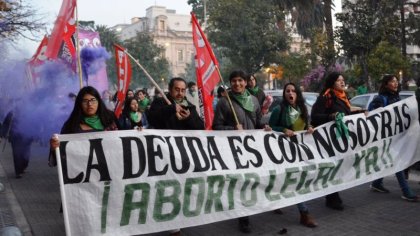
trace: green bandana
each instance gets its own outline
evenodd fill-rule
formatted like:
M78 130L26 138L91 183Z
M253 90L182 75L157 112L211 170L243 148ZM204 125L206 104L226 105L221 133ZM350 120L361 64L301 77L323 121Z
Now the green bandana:
M188 107L188 102L185 98L181 101L175 101L176 103L182 106Z
M337 114L335 118L335 123L337 127L336 135L338 139L339 138L342 137L343 134L348 140L349 134L348 128L343 121L344 113L341 113L341 112Z
M144 98L144 99L139 101L138 103L139 107L144 108L146 108L149 104L150 102L148 98Z
M103 131L104 129L103 125L102 125L101 121L97 115L95 115L91 117L83 117L83 121L89 126L94 129L97 130Z
M248 88L249 92L253 95L256 95L258 92L259 88L260 87L256 86L253 88Z
M130 112L130 118L133 122L138 123L140 119L139 116L137 112Z
M286 122L286 126L289 127L293 125L299 118L301 114L301 112L299 108L295 109L295 108L289 105L286 109L287 109Z
M254 104L252 100L252 96L248 90L244 90L246 91L242 94L239 94L231 93L234 99L240 104L242 108L248 111L253 112L254 110Z

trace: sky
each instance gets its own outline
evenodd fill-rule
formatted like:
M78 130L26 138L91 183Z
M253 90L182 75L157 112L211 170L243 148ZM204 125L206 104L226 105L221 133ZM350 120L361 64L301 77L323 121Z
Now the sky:
M77 0L79 20L88 21L94 20L96 25L106 25L110 27L122 23L130 23L131 17L142 17L146 15L146 9L155 5L160 6L164 6L168 9L176 10L176 14L184 14L189 15L192 8L187 4L187 0ZM30 57L36 50L45 33L50 33L61 6L63 0L36 0L32 1L26 0L44 19L44 22L48 23L46 28L39 37L38 41L34 42L29 40L21 40L20 44L22 49L21 53L23 57Z
M167 7L167 9L173 9L179 14L189 14L192 8L187 4L187 0L77 0L79 20L88 21L94 20L96 25L106 25L110 27L122 23L130 23L131 17L141 17L145 16L147 8L154 5ZM38 41L22 40L20 44L23 51L18 53L27 58L32 56L39 44L42 38L45 33L50 33L57 15L60 9L62 2L61 0L36 0L32 1L26 0L39 12L44 19L44 21L48 23L46 28L39 37ZM334 4L336 5L336 11L341 11L341 0L334 0Z

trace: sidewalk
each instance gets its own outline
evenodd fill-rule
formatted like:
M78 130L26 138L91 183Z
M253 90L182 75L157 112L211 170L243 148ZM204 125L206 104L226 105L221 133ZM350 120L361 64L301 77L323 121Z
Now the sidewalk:
M182 229L182 235L195 236L221 236L226 235L230 236L243 235L279 235L278 232L283 228L287 229L287 235L406 235L420 235L420 203L407 202L401 199L401 193L395 176L390 176L384 179L385 186L392 192L388 194L376 193L369 190L369 184L365 184L340 192L345 206L344 211L335 211L324 207L324 198L315 199L307 202L311 214L316 220L319 226L313 229L307 228L299 224L299 214L296 206L284 207L282 216L271 212L254 215L250 217L253 230L251 234L243 234L238 231L238 223L236 219ZM56 168L50 168L47 164L48 149L35 144L32 148L32 154L27 173L20 179L15 179L10 145L6 145L6 151L0 154L0 182L4 184L6 189L0 195L0 224L2 214L11 214L11 219L9 223L18 226L25 235L41 236L46 235L65 235L63 216L59 213L60 203L60 196ZM414 192L420 194L420 171L411 171L409 184ZM149 236L167 236L167 232L149 234Z

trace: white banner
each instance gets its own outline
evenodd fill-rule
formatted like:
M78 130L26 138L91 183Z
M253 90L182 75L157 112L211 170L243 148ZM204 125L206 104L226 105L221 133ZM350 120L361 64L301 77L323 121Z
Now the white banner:
M235 131L191 131L169 130L115 131L66 135L60 135L62 157L62 166L66 199L63 203L68 208L68 226L72 235L128 235L148 233L198 225L259 213L295 204L356 186L399 171L420 160L417 154L420 134L416 99L413 97L371 112L367 117L363 114L349 116L344 119L349 129L349 137L337 138L335 132L336 125L332 122L318 127L312 135L300 133L291 140L278 133L257 130Z

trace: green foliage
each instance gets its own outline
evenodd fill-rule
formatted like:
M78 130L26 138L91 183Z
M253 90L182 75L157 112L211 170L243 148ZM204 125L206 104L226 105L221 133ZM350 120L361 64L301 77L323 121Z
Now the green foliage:
M367 64L367 59L372 50L374 50L381 41L387 41L398 45L400 32L399 23L399 18L395 13L398 9L398 4L393 0L372 1L364 0L358 0L353 3L347 0L342 7L347 10L342 13L336 14L337 20L343 24L336 30L336 37L346 57L351 60L356 60L360 68L362 76L366 79L368 78L369 72Z
M169 63L164 56L164 48L155 44L152 37L148 33L140 32L135 37L125 41L124 44L130 54L139 61L139 62L148 72L155 81L160 82L165 84L168 80L170 76ZM147 78L144 72L132 61L132 73L131 88L144 87L151 87L152 85Z
M201 24L204 20L204 1L208 4L208 0L187 0L189 1L187 3L192 6L192 10L196 16L197 19Z
M278 19L283 14L278 7L275 7L272 0L264 0L260 1L248 0L213 0L207 4L208 12L208 33L209 41L216 45L222 57L228 57L233 67L242 68L249 72L255 72L268 65L278 56L278 52L287 49L287 34L278 27Z
M409 76L410 61L404 58L399 48L396 47L385 41L378 43L378 45L372 52L369 56L367 61L369 70L371 77L377 86L383 74L391 74L398 75L401 70L405 76Z
M321 58L320 64L328 68L335 57L335 51L330 49L329 44L328 36L326 32L321 28L318 28L313 30L309 47L311 48L310 53L308 56L310 57L312 64L313 68L316 63L318 59L316 58Z
M397 6L393 0L386 0L376 4L365 0L357 0L355 4L348 1L343 5L343 9L348 9L344 12L336 15L338 21L342 23L342 26L338 27L336 34L338 40L347 57L351 58L355 57L366 56L377 46L380 41L387 41L395 43L399 42L399 18L393 13L397 10Z
M414 45L420 45L420 15L418 14L416 14L410 13L406 21L406 25L408 28L408 32L410 32L410 34L408 34L408 42Z
M284 83L288 82L292 82L296 84L300 84L303 78L309 71L309 63L307 57L296 53L292 53L292 54L282 56L279 64L283 67L283 79Z

